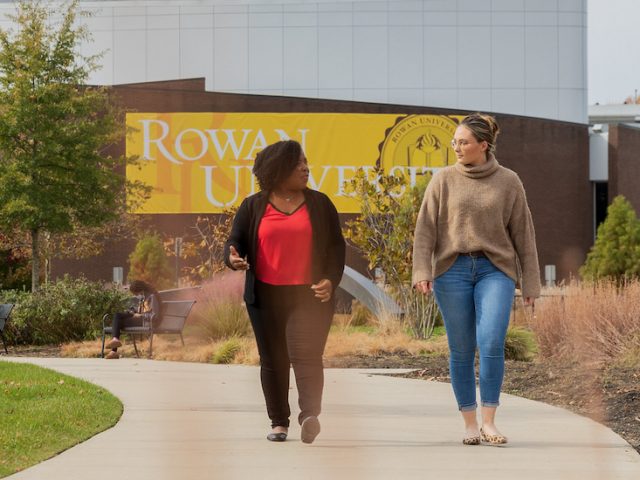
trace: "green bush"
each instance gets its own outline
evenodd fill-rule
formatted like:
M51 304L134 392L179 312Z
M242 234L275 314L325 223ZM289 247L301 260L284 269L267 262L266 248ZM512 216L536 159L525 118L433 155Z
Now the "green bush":
M113 289L105 288L103 284L82 279L74 279L67 276L56 282L43 285L40 290L34 293L11 290L0 291L0 302L16 304L7 328L8 335L13 343L36 344L56 344L97 338L101 331L103 314L123 310L128 293Z
M130 270L128 276L129 280L142 280L152 285L159 290L169 288L174 285L173 277L174 273L170 265L169 259L166 255L163 243L160 237L157 235L146 235L138 241L134 250L129 257Z
M505 358L510 360L523 361L528 361L532 360L538 350L534 335L530 330L520 327L510 327L507 331L505 343Z
M217 364L227 364L231 363L234 359L236 355L241 349L241 344L237 338L230 338L224 342L212 356L212 363Z
M360 168L348 185L348 189L360 200L360 216L347 222L343 233L346 239L363 254L368 261L368 269L380 268L384 275L385 285L389 287L389 292L404 313L403 322L415 338L428 339L434 327L440 320L437 306L431 297L425 297L412 289L412 253L416 221L430 176L421 176L413 187L410 186L410 179L402 175L389 174L380 169L370 172Z

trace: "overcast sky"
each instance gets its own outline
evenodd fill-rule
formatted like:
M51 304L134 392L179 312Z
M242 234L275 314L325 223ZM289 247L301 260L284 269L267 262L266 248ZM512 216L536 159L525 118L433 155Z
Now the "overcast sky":
M588 104L622 103L626 97L633 95L636 88L640 97L640 0L588 0Z

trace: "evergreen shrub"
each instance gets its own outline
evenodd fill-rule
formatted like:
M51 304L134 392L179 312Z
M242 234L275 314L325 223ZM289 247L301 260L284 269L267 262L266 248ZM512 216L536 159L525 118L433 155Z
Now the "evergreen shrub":
M138 241L134 250L129 257L130 270L128 276L129 280L142 280L152 285L158 290L166 289L172 287L174 282L174 273L165 251L164 245L160 237L156 234L147 234Z
M607 216L604 222L598 227L596 241L588 255L585 263L579 271L583 279L590 280L610 279L619 282L629 279L640 277L640 221L630 203L622 195L618 195L607 209Z

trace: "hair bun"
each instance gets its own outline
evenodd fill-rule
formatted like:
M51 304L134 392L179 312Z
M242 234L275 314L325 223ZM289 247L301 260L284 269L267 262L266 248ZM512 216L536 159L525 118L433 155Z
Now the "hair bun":
M489 126L491 133L495 140L495 138L500 131L498 124L496 120L493 116L489 115L481 115L482 119L486 121Z
M488 145L488 153L495 153L497 136L500 131L497 121L493 116L477 112L464 117L460 123L461 126L464 126L470 130L478 142L486 141Z

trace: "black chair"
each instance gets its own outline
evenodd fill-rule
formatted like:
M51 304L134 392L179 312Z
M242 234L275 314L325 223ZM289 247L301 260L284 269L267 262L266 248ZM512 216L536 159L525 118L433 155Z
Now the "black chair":
M3 332L8 321L11 313L14 307L14 304L0 304L0 337L2 340L6 355L8 351L6 342L5 337Z

